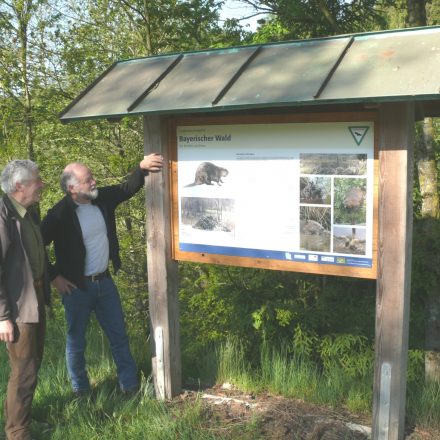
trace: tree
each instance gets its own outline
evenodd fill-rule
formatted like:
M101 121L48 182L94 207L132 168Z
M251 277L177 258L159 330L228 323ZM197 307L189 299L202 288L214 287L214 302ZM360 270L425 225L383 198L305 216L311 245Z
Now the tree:
M388 27L406 27L423 26L438 23L440 16L440 2L434 1L428 3L424 0L402 0L395 2L382 1L342 2L330 0L299 1L269 0L241 0L255 8L256 13L269 13L273 18L260 28L259 35L264 40L298 37L312 37L344 32L355 32ZM438 187L438 166L436 159L434 122L432 118L426 118L418 128L419 135L416 152L416 160L420 199L420 219L416 221L414 239L415 258L414 289L421 292L426 308L425 341L426 357L425 362L427 380L440 380L440 297L437 292L440 279L440 260L437 256L440 241L435 238L440 234L439 220L440 210ZM421 277L423 283L417 284Z
M31 78L30 71L31 55L29 51L31 24L31 19L39 6L38 2L31 0L14 0L9 3L4 1L0 2L0 25L1 31L0 49L1 77L0 90L3 97L2 106L9 117L13 115L24 124L24 133L27 155L30 159L34 159L34 132L32 115ZM3 120L4 124L11 121Z
M420 218L416 226L415 233L424 240L424 251L420 256L429 269L429 277L432 281L425 284L426 317L425 336L425 376L428 381L440 381L440 297L438 290L440 279L440 260L434 256L438 253L438 249L432 247L432 239L436 244L440 243L434 238L440 233L439 221L440 217L440 209L438 185L438 165L436 160L434 136L434 123L433 118L425 118L421 124L416 160L420 193L421 197ZM427 26L426 0L407 0L408 16L407 22L409 27L420 26Z
M79 0L64 5L51 42L56 51L51 58L57 62L57 70L44 93L53 115L37 128L38 139L47 147L39 149L40 157L54 173L48 176L49 187L57 187L57 179L66 162L80 159L92 168L100 185L110 184L121 179L143 154L141 118L126 118L118 122L96 121L79 122L61 126L55 116L115 60L160 54L165 52L198 49L225 44L230 36L217 26L219 2L214 0L192 0L188 1L162 0L153 2L144 0ZM145 248L145 217L143 196L140 192L134 199L118 208L118 227L122 256L125 262L118 278L118 286L127 308L128 323L138 326L141 321L146 323L147 306L147 278ZM43 211L60 196L59 192L44 199Z
M337 34L358 32L375 29L385 26L385 21L378 6L378 1L374 0L344 1L336 0L242 0L242 2L253 7L256 15L265 15L269 18L263 18L258 34L265 34L269 40L275 39L308 38L327 36Z

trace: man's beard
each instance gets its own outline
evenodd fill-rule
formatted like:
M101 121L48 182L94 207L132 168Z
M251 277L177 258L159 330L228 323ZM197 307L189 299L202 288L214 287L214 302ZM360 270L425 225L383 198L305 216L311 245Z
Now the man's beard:
M81 192L78 194L85 198L89 200L94 200L97 198L98 194L98 189L96 188L87 192Z

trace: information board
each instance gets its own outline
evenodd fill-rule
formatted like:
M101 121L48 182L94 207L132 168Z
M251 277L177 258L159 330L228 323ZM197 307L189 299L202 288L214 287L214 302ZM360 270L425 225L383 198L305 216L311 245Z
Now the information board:
M375 125L373 120L366 119L357 121L318 122L224 123L192 125L176 124L173 134L175 138L177 177L174 187L174 257L179 259L308 272L374 278L376 274L376 231L375 210L377 195L375 180Z

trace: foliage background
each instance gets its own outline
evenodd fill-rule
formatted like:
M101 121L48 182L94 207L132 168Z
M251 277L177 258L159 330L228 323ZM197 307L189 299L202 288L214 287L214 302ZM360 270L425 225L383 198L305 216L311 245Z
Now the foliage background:
M62 125L57 116L69 103L114 61L163 53L331 35L348 32L359 32L407 26L407 2L381 0L340 1L262 0L248 1L262 17L256 33L244 29L237 20L227 20L221 27L218 22L219 10L223 2L214 0L134 0L129 2L124 0L0 0L0 167L13 158L32 158L39 164L46 188L41 206L42 215L62 196L58 186L58 176L69 161L82 161L91 167L101 186L120 181L139 160L142 154L142 126L139 117L117 121L95 120ZM203 356L212 348L229 340L240 341L250 364L259 362L261 344L285 348L290 355L308 356L321 369L338 356L340 364L349 365L347 359L364 358L360 353L370 353L374 337L375 285L372 281L185 263L179 264L182 343L186 378L201 376ZM118 222L123 268L117 277L130 332L148 335L148 301L144 195L140 194L118 208ZM437 227L435 236L414 235L413 290L411 309L410 348L423 350L426 285L438 283L438 242L440 235ZM440 23L440 1L424 2L429 25ZM420 196L416 180L414 191L415 219L419 216ZM54 319L63 321L61 306L55 294ZM434 136L435 150L438 156L440 139L438 128ZM428 265L423 250L428 250L432 258ZM366 367L364 363L355 367L360 370Z

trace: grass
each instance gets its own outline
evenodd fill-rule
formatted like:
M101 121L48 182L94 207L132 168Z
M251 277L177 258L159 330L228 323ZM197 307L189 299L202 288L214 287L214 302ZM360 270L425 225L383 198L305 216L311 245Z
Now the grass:
M136 360L141 372L141 391L131 398L124 397L119 391L115 370L106 341L97 330L96 324L92 325L88 337L87 361L94 392L89 397L75 398L72 393L64 362L64 348L65 334L61 324L51 320L48 330L45 355L34 400L32 434L38 440L102 439L155 440L179 439L198 440L222 439L247 440L259 438L259 419L254 419L226 426L209 412L200 400L188 401L176 399L172 402L162 402L154 399L152 387L149 380L150 366L148 342L143 335L137 334L130 338ZM370 416L372 393L372 374L359 377L354 377L335 366L329 370L321 369L306 359L293 356L286 350L272 350L265 346L261 347L261 357L258 365L251 365L247 360L242 344L229 341L219 348L206 351L206 356L195 360L192 365L188 362L184 370L185 382L197 387L208 381L219 383L230 382L243 391L254 393L265 392L303 400L313 403L335 407L343 407L353 412ZM440 384L427 385L413 380L408 385L407 420L409 424L428 429L440 429ZM0 368L0 401L4 398L9 368ZM7 355L3 343L0 347L0 364L7 366ZM0 419L3 425L2 413Z
M130 338L136 360L141 372L141 390L137 395L130 398L124 396L120 393L115 372L115 368L110 356L106 340L102 336L93 322L88 337L87 358L88 368L93 388L92 396L76 398L72 393L64 362L64 348L65 334L61 324L51 321L48 327L45 355L33 404L33 422L31 427L33 438L40 440L102 439L123 440L186 440L237 439L250 440L256 438L257 424L238 424L228 427L222 426L220 422L212 419L200 400L188 402L184 401L162 402L154 398L151 384L148 378L150 371L148 355L148 343L143 335L135 335ZM0 364L6 368L0 368L0 402L4 400L9 370L5 346L0 344ZM4 440L3 428L4 424L2 410L0 416L0 439Z
M239 388L248 392L257 392L266 391L286 397L301 399L313 403L346 408L354 412L369 413L371 406L371 400L372 378L351 378L341 368L335 367L327 371L319 370L315 364L304 358L293 356L285 350L272 350L265 345L261 348L261 359L260 364L257 368L253 368L247 363L243 348L240 344L229 341L224 344L219 351L218 372L217 379L221 382L232 382Z
M240 389L249 393L266 391L283 396L304 400L313 403L334 407L344 408L354 413L371 416L373 380L373 372L362 375L347 374L343 369L335 365L330 369L320 369L313 363L305 359L293 356L285 350L272 350L264 345L261 350L261 361L258 367L251 368L245 357L243 346L238 343L227 341L218 352L219 357L217 382L231 382ZM406 416L407 424L430 430L440 430L440 383L425 384L418 375L418 380L411 379L407 386L407 407ZM415 365L412 371L419 370L420 365ZM410 356L410 365L412 360Z
M432 383L427 385L419 382L412 382L408 387L407 394L407 420L410 425L417 425L424 429L431 429L440 430L440 383Z

